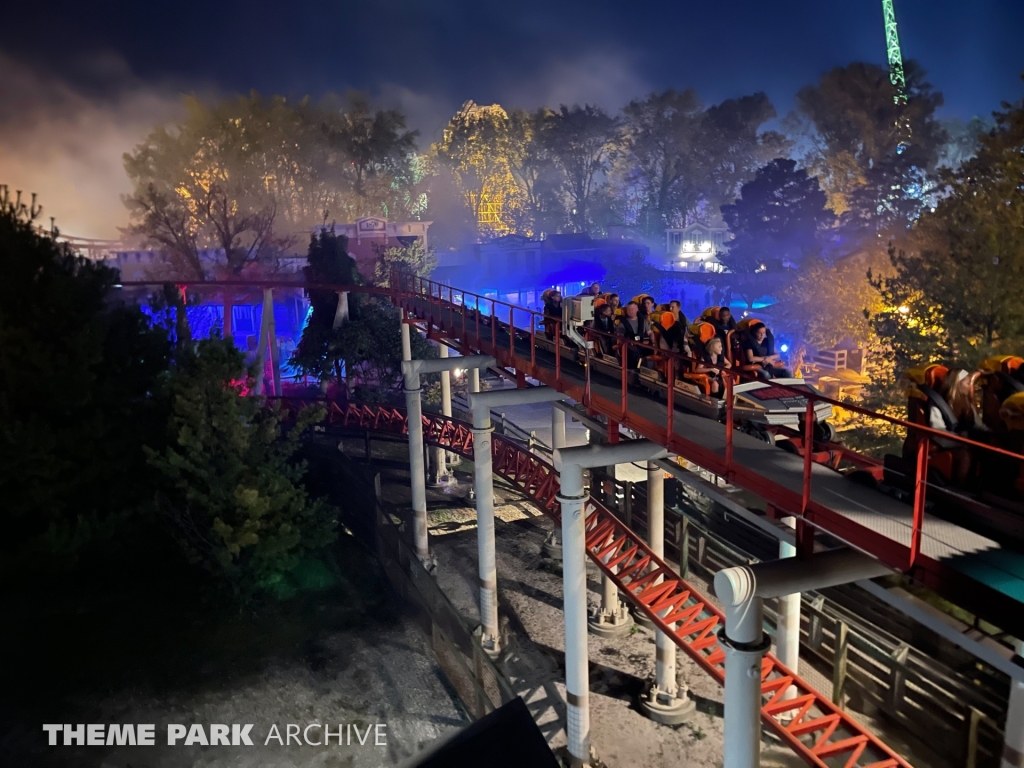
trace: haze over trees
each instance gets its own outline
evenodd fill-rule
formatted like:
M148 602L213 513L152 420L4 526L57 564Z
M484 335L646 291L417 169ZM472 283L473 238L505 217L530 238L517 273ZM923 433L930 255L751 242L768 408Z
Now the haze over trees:
M626 225L653 245L662 242L665 228L698 223L728 226L732 238L722 259L731 272L715 277L722 291L750 302L767 293L778 299L777 318L798 345L830 346L848 335L862 345L892 348L891 337L915 318L918 304L939 307L949 354L1006 346L1021 333L1017 309L1010 297L1016 289L1012 193L1012 181L998 165L1013 161L1015 107L1006 106L995 130L982 120L942 122L936 115L943 99L914 61L906 63L907 103L898 107L886 67L860 62L831 70L798 92L795 111L781 120L770 100L761 92L706 105L693 89L662 91L635 98L614 113L589 104L507 108L468 102L451 118L436 144L419 147L400 112L374 108L363 95L315 103L252 95L212 106L191 102L188 118L176 128L156 131L125 160L136 191L128 198L134 232L173 254L184 275L213 277L198 252L214 248L225 254L218 272L239 275L251 270L273 270L277 255L301 242L315 226L366 215L432 220L431 243L442 250L513 233L539 238L562 231L605 235L612 225ZM434 256L406 251L385 254L387 263L428 272ZM370 279L387 280L385 269Z

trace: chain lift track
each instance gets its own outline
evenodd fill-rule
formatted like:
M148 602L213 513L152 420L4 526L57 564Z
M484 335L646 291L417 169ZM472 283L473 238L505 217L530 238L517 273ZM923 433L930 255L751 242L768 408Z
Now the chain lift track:
M586 523L587 556L621 589L622 593L718 683L724 684L724 653L719 644L718 633L724 626L723 614L649 549L648 545L602 505L591 500ZM824 768L909 768L909 763L774 657L767 653L761 667L762 720L809 765ZM492 436L493 471L536 502L546 515L559 523L558 476L552 465L505 436ZM393 407L329 403L325 426L355 428L407 435L405 411ZM468 458L473 459L473 438L470 424L436 414L423 414L424 441ZM310 401L284 398L284 407L293 412ZM784 698L792 687L796 695Z

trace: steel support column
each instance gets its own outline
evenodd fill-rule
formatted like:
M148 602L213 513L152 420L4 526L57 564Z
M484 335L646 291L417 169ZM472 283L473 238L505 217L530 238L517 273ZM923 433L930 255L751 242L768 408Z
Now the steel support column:
M566 728L569 757L572 766L589 766L591 761L587 629L587 590L585 532L586 503L590 497L583 490L583 469L579 464L562 467L560 491L557 496L560 506L563 549L563 582L567 716Z
M666 456L668 451L651 441L641 440L612 446L586 446L561 449L554 451L554 468L560 475L560 490L557 496L560 505L563 551L563 578L567 707L567 738L570 761L577 766L588 766L591 760L587 628L586 540L585 534L586 506L589 497L584 488L584 469L626 461L643 461Z
M760 764L760 719L762 702L761 679L761 659L772 643L763 629L763 600L885 575L891 571L879 562L852 550L834 550L816 555L811 561L791 558L723 569L714 578L715 593L725 608L725 626L718 635L725 654L725 723L723 768L758 768Z
M552 441L551 446L553 450L558 450L566 447L566 413L553 404L552 409ZM554 560L562 560L562 549L560 531L557 527L553 527L542 545L542 554Z
M473 409L474 483L476 500L478 557L479 601L481 628L481 645L489 653L496 654L500 652L500 638L498 621L493 476L491 436L493 431L489 407L478 407Z
M493 472L491 437L493 430L491 419L491 408L498 406L557 401L563 397L558 391L544 387L525 389L501 390L485 393L470 393L468 400L472 416L474 444L474 486L477 515L479 602L481 621L481 643L487 652L496 656L501 650L498 617Z
M696 710L696 703L689 698L687 687L678 685L676 677L676 645L670 637L659 629L655 629L656 659L656 674L654 684L641 701L641 710L651 719L664 724L676 725L690 719ZM664 559L665 523L664 494L664 471L654 462L647 462L647 506L649 547L658 557ZM660 576L655 583L662 583ZM658 615L664 616L670 609Z
M801 592L779 596L777 604L776 655L785 666L795 672L799 671L800 640ZM780 539L779 546L779 559L795 558L797 554L796 546ZM797 518L789 516L782 519L782 523L795 531ZM793 698L796 694L796 686L790 686L784 694L785 699Z

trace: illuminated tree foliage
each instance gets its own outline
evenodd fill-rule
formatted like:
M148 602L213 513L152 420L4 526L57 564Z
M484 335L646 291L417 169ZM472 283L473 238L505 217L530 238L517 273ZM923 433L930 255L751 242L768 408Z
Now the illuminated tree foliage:
M295 234L332 220L350 221L365 215L401 217L422 206L416 190L419 175L412 157L415 133L406 131L403 116L392 110L372 111L365 98L356 94L340 105L288 101L282 97L264 98L256 93L210 106L195 99L186 99L187 117L172 129L157 128L135 151L125 156L125 168L135 190L125 200L133 218L129 231L170 254L175 274L203 280L209 267L200 252L211 249L225 252L221 269L237 275L254 263L272 269L277 254L294 243Z
M336 512L321 501L309 499L301 483L306 467L294 459L303 430L324 417L323 408L304 409L289 432L283 433L280 414L258 398L242 395L239 382L252 381L241 352L230 342L217 338L207 339L179 355L169 384L170 410L165 447L145 451L149 463L159 475L155 507L191 560L244 598L260 592L288 593L290 575L305 559L314 557L335 539Z
M568 222L563 189L564 185L560 170L556 164L546 136L552 125L552 112L545 107L534 111L516 109L509 112L509 130L508 135L510 168L523 196L522 217L516 231L530 236L541 237L545 234L562 231Z
M907 101L902 108L895 103L893 87L887 69L877 65L858 62L831 70L822 76L818 83L804 87L797 93L797 121L789 126L794 133L799 133L812 148L803 162L819 180L829 197L829 206L840 215L849 209L849 195L865 182L865 174L870 170L895 158L902 136L896 125L901 118L909 126L912 138L904 154L905 164L897 167L934 170L947 137L935 115L944 100L925 80L925 73L914 61L906 61L905 66Z
M374 284L383 287L389 287L391 275L394 271L421 276L429 276L437 265L437 261L433 248L427 248L419 238L407 246L383 247L375 246L376 260L374 266Z
M996 113L996 129L981 138L977 155L943 177L943 195L934 210L927 210L915 227L906 250L893 248L890 253L895 275L875 281L886 308L871 319L880 335L891 342L895 366L918 364L934 360L971 364L992 352L1019 353L1024 342L1024 306L1019 298L1024 294L1024 101Z
M777 331L784 331L799 344L821 349L830 348L845 339L851 339L864 348L873 346L874 330L866 315L876 313L882 309L881 298L868 280L867 273L872 267L877 275L879 265L867 253L861 252L838 259L833 263L821 256L813 255L806 259L800 269L792 273L779 292L777 305L772 312L779 326Z
M75 255L67 247L33 231L32 218L40 209L17 205L0 186L0 333L0 518L4 524L3 549L9 552L31 544L58 551L72 551L96 534L110 530L118 520L147 501L146 471L141 444L164 417L154 395L168 366L170 348L165 333L152 327L139 309L117 303L117 271Z
M499 105L479 106L469 100L452 118L443 131L442 140L433 147L434 156L453 176L465 206L470 212L483 238L490 238L506 234L515 230L523 202L523 196L512 172L509 116Z

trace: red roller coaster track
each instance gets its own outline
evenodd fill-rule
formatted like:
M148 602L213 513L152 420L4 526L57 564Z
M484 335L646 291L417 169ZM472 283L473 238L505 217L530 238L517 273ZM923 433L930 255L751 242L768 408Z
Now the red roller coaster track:
M724 684L724 656L716 632L725 625L723 615L605 507L594 501L586 525L587 554L619 587L624 595L720 684ZM906 761L770 654L762 661L762 720L809 765L824 768L887 768L910 767ZM547 516L559 522L558 475L550 464L508 438L496 435L492 439L493 471L535 501ZM326 425L407 434L406 414L392 407L328 403ZM423 415L424 441L473 460L473 438L470 424L435 414ZM289 410L305 407L310 401L283 399ZM797 691L794 698L783 698L792 686Z

